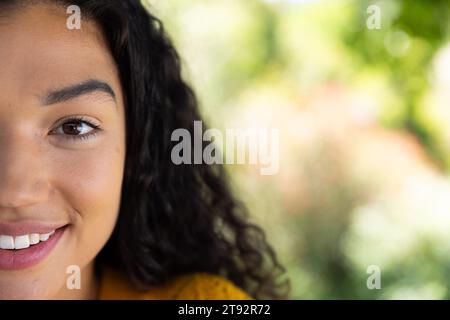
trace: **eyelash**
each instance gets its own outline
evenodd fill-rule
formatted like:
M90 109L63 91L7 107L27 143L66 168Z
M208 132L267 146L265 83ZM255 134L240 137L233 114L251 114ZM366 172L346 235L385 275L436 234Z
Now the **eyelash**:
M64 120L60 125L51 131L51 135L52 134L63 136L63 139L71 140L76 142L77 141L85 141L90 139L94 137L102 130L100 125L96 124L82 116L75 116ZM87 125L91 127L93 130L86 134L80 135L57 134L53 133L62 126L69 123L73 123L74 122L79 122Z

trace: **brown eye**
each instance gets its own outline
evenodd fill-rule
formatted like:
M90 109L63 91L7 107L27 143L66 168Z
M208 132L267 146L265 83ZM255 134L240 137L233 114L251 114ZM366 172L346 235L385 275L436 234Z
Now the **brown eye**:
M84 123L83 121L75 120L71 122L68 122L62 125L62 130L64 134L71 135L78 135L83 134L83 129Z
M70 119L52 131L52 134L61 135L69 137L85 137L90 135L96 132L99 127L85 120L81 119Z

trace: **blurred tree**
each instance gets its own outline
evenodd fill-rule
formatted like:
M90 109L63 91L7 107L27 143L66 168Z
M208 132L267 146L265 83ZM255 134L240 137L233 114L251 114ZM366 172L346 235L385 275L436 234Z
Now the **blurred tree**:
M360 66L372 66L379 69L388 68L391 85L400 96L403 103L403 110L398 118L384 118L384 123L390 126L408 130L417 136L434 160L446 169L450 169L450 160L447 153L439 144L432 125L421 118L422 98L429 86L428 73L432 59L437 51L448 38L449 24L448 24L450 4L447 0L436 0L432 2L425 0L398 0L378 1L364 0L357 1L359 10L356 11L351 24L361 26L361 28L350 29L343 40L359 59ZM368 17L366 10L368 5L379 4L382 16L382 28L370 30L366 26L365 22Z

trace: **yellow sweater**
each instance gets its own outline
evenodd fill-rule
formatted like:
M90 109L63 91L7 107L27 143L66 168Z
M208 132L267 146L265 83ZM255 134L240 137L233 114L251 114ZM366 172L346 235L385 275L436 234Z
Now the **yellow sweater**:
M138 291L119 273L110 269L103 271L100 284L99 300L125 300L129 299L138 300L249 300L253 299L249 295L225 278L215 275L204 273L195 273L177 277L173 279L163 286L153 288L145 292Z

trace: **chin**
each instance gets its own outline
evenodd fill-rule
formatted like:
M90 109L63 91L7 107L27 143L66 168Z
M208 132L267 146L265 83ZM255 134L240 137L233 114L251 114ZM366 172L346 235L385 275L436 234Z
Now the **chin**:
M3 272L0 273L0 300L46 300L56 296L61 289L61 285L57 285L57 281L56 277L50 278L43 276L28 274L21 274L20 270L13 273L15 274L10 274ZM63 286L65 282L61 282Z

